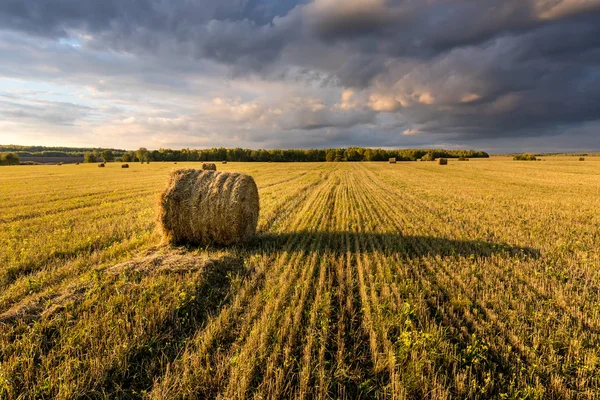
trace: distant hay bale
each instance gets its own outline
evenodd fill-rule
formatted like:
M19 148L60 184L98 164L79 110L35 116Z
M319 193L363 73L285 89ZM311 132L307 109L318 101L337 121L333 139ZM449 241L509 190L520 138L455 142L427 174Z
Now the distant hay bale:
M438 164L441 165L446 165L448 164L448 160L445 158L439 158L438 160Z
M147 161L147 164L150 164L150 161Z
M202 168L203 170L210 171L216 171L217 169L215 164L213 163L203 163Z
M469 158L463 157L465 156L460 156L458 159L458 161L469 161Z
M222 164L227 164L227 161L222 161Z
M104 163L100 163L99 165L98 163L98 167L102 167L101 168L105 167L105 164Z
M179 169L172 172L166 188L161 194L159 200L158 225L165 239L170 243L211 244L228 245L245 242L255 234L259 213L259 197L257 187L252 177L237 173L206 171L194 169Z
M580 161L585 161L585 158L584 157L580 157L579 160Z
M177 162L174 162L174 164L177 164Z
M396 163L396 158L389 158L389 163L394 164Z
M121 168L129 168L129 164L123 164L122 163Z
M76 163L76 165L80 165L80 163Z

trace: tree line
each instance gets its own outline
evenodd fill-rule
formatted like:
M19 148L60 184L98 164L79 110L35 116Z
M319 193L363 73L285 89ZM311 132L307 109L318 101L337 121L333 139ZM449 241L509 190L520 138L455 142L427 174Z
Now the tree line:
M74 148L31 146L0 146L0 154L13 154L9 157L14 164L14 157L53 157L83 157L85 162L94 163L102 160L106 162L119 161L127 162L152 161L221 161L244 162L286 162L385 161L394 158L399 161L434 160L438 158L486 158L490 156L485 152L472 150L414 149L376 149L356 147L321 149L276 149L268 150L262 149L256 150L237 148L186 149L177 150L167 149L150 150L143 148L134 151L100 148Z
M95 148L78 147L73 148L69 147L57 147L35 146L5 145L0 145L0 153L7 152L12 152L16 154L20 157L83 157L86 152L100 153L106 150L110 150L116 157L120 157L127 150L117 149Z
M316 162L327 161L331 162L338 161L386 161L393 157L400 161L414 161L422 159L431 160L438 158L486 158L490 156L485 152L473 150L412 149L392 150L352 147L350 148L320 149L294 149L254 150L238 148L215 148L199 150L193 149L174 150L170 149L149 150L145 148L141 148L136 151L128 151L122 154L120 158L108 151L100 153L86 153L86 161L94 162L96 156L106 161L111 161L116 158L120 161L126 162L167 161L221 161L244 162Z

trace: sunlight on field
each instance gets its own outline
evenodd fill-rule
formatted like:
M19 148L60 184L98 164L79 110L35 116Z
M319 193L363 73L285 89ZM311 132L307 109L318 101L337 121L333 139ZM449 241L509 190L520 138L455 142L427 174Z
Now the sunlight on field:
M461 162L450 159L448 167L429 162L369 163L218 163L219 170L244 172L255 177L261 200L258 238L246 247L168 249L154 231L156 198L174 167L200 167L195 163L131 163L128 170L113 162L102 169L94 165L0 167L0 398L146 397L151 398L449 398L599 398L600 386L600 158L590 158L581 163L572 157L544 157L542 162L520 162L499 158Z

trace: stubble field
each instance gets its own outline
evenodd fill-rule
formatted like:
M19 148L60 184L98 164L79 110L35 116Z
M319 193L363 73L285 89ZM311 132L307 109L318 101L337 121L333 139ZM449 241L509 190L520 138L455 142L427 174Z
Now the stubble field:
M192 163L131 164L128 170L113 162L102 169L92 165L8 167L0 168L0 399L60 398L220 398L225 399L266 398L432 398L599 398L600 387L600 160L566 157L537 162L517 162L501 158L463 162L451 160L447 167L428 162L386 163L230 163L217 169L252 174L259 188L261 207L258 238L248 245L230 248L168 248L154 231L156 198L174 167L199 167Z

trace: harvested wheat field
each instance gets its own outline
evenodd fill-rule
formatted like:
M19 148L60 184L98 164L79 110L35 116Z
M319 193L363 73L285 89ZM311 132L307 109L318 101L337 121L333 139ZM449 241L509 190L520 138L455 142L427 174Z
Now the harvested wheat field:
M166 246L156 228L157 197L166 187L172 163L132 164L126 174L109 162L103 170L93 165L3 167L0 176L0 399L144 398L155 399L197 398L426 399L470 398L593 399L600 395L600 160L550 157L543 164L493 158L460 163L451 160L444 169L433 163L227 163L219 171L243 173L253 177L261 200L256 237L248 243L227 247L201 245L182 247ZM181 163L178 167L201 168L201 163Z

